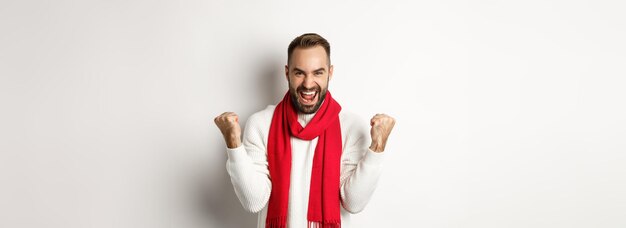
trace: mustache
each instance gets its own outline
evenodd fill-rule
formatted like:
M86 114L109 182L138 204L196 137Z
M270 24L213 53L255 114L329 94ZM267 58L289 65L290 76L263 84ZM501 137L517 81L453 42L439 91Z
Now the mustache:
M298 86L296 89L297 92L306 91L319 91L317 92L321 91L321 87L317 86L311 88L307 88L303 86Z

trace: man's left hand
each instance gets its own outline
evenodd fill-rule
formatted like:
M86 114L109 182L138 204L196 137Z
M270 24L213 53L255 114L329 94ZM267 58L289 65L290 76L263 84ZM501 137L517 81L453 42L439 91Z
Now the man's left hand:
M370 149L375 152L379 152L379 153L384 151L387 140L395 124L395 119L385 114L377 114L370 120L371 130L371 136L372 140L371 144Z

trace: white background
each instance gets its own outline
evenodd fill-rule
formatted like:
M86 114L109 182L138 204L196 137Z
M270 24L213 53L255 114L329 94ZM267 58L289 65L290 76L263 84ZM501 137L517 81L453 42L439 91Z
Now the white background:
M366 118L383 111L398 119L386 152L385 170L372 201L362 213L353 216L354 227L546 227L626 227L626 15L623 1L488 1L424 1L383 3L366 1L321 2L213 1L82 1L0 1L0 227L57 227L61 228L254 227L256 216L245 212L239 204L225 170L225 146L212 118L226 110L239 113L243 122L253 113L279 100L287 89L283 73L288 42L301 33L316 32L330 40L335 74L329 88L343 107Z

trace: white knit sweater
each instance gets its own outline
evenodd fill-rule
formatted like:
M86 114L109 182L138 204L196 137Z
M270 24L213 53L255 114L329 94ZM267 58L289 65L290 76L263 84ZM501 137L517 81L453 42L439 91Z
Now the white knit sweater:
M269 174L267 158L267 149L268 135L275 106L271 105L265 109L254 114L247 121L243 135L243 145L237 148L227 149L228 159L226 166L236 193L243 207L250 212L258 213L258 228L264 228L267 212L267 207L272 185ZM342 110L339 114L342 137L342 146L340 188L342 206L341 210L342 228L350 227L350 213L357 213L363 210L374 191L381 172L381 165L384 153L378 153L371 151L368 147L371 140L369 134L369 126L367 122L355 115ZM287 221L287 226L291 228L307 227L307 214L309 195L309 188L314 151L317 144L317 138L307 141L291 137L292 153L292 162ZM304 127L312 119L315 114L298 114L298 120Z

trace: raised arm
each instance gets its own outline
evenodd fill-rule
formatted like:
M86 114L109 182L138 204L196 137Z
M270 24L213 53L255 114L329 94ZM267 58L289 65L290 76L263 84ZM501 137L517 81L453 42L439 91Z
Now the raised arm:
M350 213L357 213L363 210L369 201L375 189L382 170L382 162L384 149L389 135L396 121L389 116L382 114L378 114L370 120L371 129L368 137L366 125L359 123L355 123L347 133L344 150L342 156L341 179L341 187L340 191L343 208ZM368 149L368 141L370 143Z
M250 117L246 125L244 132L243 143L241 143L241 128L238 122L238 117L235 113L227 112L215 118L215 123L223 134L227 147L228 160L226 166L228 172L236 194L245 210L256 213L263 209L268 202L271 190L271 182L269 178L269 173L263 132L261 130L262 121L257 114Z

